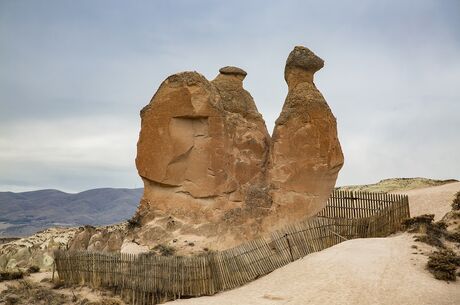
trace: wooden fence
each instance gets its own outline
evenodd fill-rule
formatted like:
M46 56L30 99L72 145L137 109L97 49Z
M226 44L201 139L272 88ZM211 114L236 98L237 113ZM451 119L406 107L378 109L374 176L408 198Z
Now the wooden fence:
M55 264L60 279L69 284L82 284L113 289L132 304L155 304L179 298L208 295L241 286L311 253L330 247L347 239L386 236L399 230L402 220L409 217L408 196L377 193L334 191L329 200L326 208L315 217L296 224L291 225L280 231L273 232L269 238L263 238L247 242L234 248L218 252L210 252L203 255L187 257L169 256L138 255L115 253L98 253L85 251L73 252L59 250L55 252Z

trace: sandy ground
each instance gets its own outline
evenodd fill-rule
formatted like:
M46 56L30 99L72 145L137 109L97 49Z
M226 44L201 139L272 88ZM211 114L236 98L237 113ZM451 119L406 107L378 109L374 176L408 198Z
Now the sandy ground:
M407 233L400 233L387 238L359 239L347 241L292 263L240 288L210 296L175 301L174 304L215 305L234 305L238 304L255 305L290 304L290 305L319 304L361 305L374 304L437 305L460 304L460 281L448 283L436 280L425 268L428 253L435 250L428 245L413 241L413 236ZM450 210L454 194L460 190L460 182L444 185L401 192L409 195L411 215L414 216L427 213L434 213L437 220ZM66 294L76 293L78 297L96 300L102 297L101 293L85 287L80 287L71 290L63 288L60 292ZM37 283L44 277L51 277L50 273L33 274L29 279ZM7 281L0 284L0 291L6 287Z
M242 287L213 296L174 301L179 304L210 305L221 305L248 304L260 305L283 304L321 304L359 305L376 304L437 305L460 304L460 281L449 283L436 280L425 268L427 257L421 253L429 254L434 249L422 243L415 243L411 234L401 233L387 238L359 239L347 241L318 253L313 254L277 270L262 278ZM437 221L450 211L454 194L460 190L460 182L444 185L399 192L409 195L411 216L434 213ZM411 248L414 244L418 249Z
M428 245L413 242L411 235L405 233L388 238L360 239L348 241L327 249L319 253L315 253L277 270L266 276L245 286L213 296L174 301L179 304L216 305L252 304L256 305L283 304L338 304L342 305L353 304L357 305L372 304L405 304L409 305L436 304L440 305L455 304L460 304L460 282L450 283L435 280L429 272L424 269L427 257L420 254L420 250L429 251ZM415 243L419 249L410 248Z
M41 272L39 273L35 273L25 277L24 280L26 280L39 285L44 288L49 289L56 293L65 295L72 299L73 295L78 300L76 301L86 299L90 302L98 302L104 299L107 299L107 295L111 295L112 294L99 290L93 289L89 287L83 286L77 286L66 288L52 289L53 285L50 281L42 282L43 279L52 279L52 272ZM18 285L18 281L5 281L0 283L0 293L4 290L6 290L8 285ZM68 305L76 303L71 301L62 305ZM119 302L125 304L118 298L114 298ZM111 302L106 304L112 304ZM0 305L3 304L1 301Z
M460 181L439 186L417 189L407 191L393 192L400 194L407 194L409 197L410 213L412 217L424 214L435 214L435 221L440 220L445 214L451 210L451 204L454 197L454 194L460 191Z

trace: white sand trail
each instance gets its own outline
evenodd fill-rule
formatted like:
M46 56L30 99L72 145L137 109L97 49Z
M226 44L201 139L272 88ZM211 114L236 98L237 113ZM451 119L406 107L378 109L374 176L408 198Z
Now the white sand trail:
M279 269L264 277L239 288L212 296L174 301L178 304L211 305L272 305L277 304L302 305L306 304L331 305L366 305L370 304L389 305L399 304L412 305L460 305L460 281L449 283L436 280L425 268L427 257L420 252L430 253L433 249L424 244L413 242L413 236L404 232L398 235L386 238L358 239L344 242L328 249L310 255ZM451 209L451 204L454 194L460 190L460 182L444 185L401 192L409 195L411 216L434 213L437 221ZM417 245L418 249L413 249L411 245Z
M419 248L428 248L421 243L414 243L411 235L405 233L387 238L358 239L345 242L317 253L309 255L304 258L277 270L262 278L239 288L212 296L174 301L182 305L190 304L199 305L251 305L288 304L292 305L315 304L345 305L349 304L360 305L374 304L437 305L460 304L460 282L451 283L435 280L431 274L424 269L427 257L418 253L411 245L416 244Z

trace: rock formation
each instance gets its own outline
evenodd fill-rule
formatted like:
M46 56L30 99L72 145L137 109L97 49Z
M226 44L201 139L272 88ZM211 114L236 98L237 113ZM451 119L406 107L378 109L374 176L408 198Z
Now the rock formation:
M213 81L209 81L197 72L184 72L170 76L162 84L149 103L141 112L141 125L136 162L137 169L144 183L144 193L136 216L142 227L134 230L134 238L141 244L151 244L187 242L216 249L229 247L267 233L288 223L298 221L315 214L325 205L344 160L337 136L336 121L323 97L313 83L313 74L323 66L324 61L304 47L297 47L289 54L284 75L290 90L271 138L251 96L242 86L246 72L236 67L224 67Z
M287 59L285 70L285 79L288 85L288 94L281 113L276 122L272 138L270 155L272 160L269 175L273 190L272 194L276 211L274 215L278 220L285 219L288 223L301 217L313 216L322 209L334 186L344 160L337 134L336 120L324 98L313 82L314 73L324 66L324 61L307 48L296 46Z

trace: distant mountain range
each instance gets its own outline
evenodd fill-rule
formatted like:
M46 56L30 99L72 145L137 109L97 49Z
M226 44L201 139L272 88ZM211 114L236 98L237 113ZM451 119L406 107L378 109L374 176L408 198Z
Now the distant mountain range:
M51 189L17 193L9 192L0 192L0 237L27 236L49 227L56 226L105 225L117 223L131 218L135 211L142 195L143 189L99 188L73 194Z

